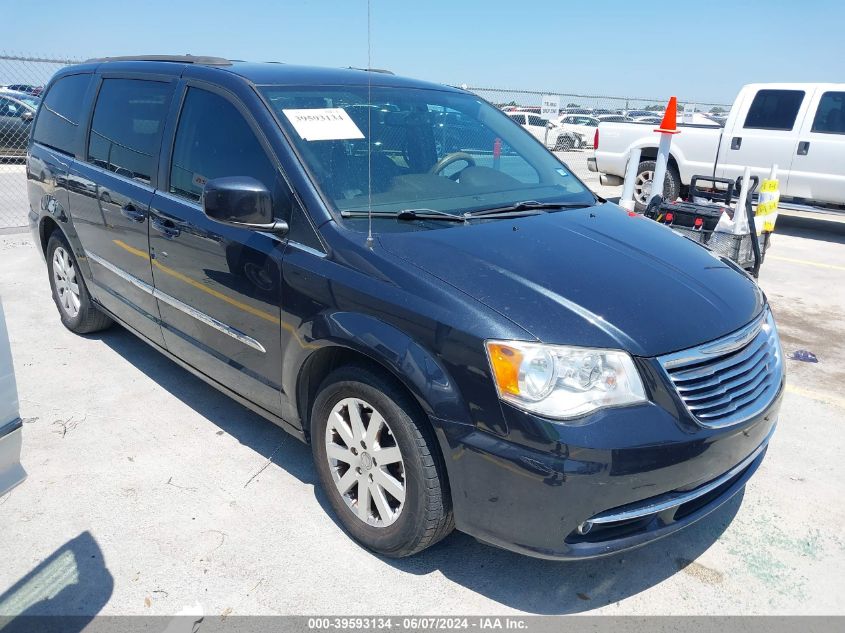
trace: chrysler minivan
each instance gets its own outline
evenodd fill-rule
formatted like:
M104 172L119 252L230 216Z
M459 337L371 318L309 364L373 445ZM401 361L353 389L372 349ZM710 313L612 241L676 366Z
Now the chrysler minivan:
M375 552L398 557L420 552L456 528L491 544L542 558L573 559L610 554L665 536L705 516L740 491L761 463L778 417L785 376L778 334L764 294L747 274L693 242L595 196L564 164L502 112L470 92L375 71L232 62L215 57L156 57L99 59L62 69L50 82L33 124L27 159L30 228L45 257L54 300L64 326L81 335L120 324L197 376L311 445L316 471L334 512L350 535Z

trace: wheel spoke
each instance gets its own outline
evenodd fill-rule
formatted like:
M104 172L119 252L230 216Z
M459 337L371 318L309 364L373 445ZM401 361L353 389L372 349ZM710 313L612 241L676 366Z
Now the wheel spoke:
M401 483L386 471L379 467L372 471L375 482L398 501L403 502L405 498L405 492L403 484Z
M373 410L364 438L364 444L369 449L373 449L375 445L375 442L379 432L384 424L384 418L377 412Z
M362 475L358 480L358 486L357 513L359 518L367 523L370 512L370 496L369 483L366 475Z
M344 475L335 481L336 488L340 493L341 495L345 495L348 490L358 481L358 475L354 468L350 468Z
M350 400L347 405L347 409L354 439L357 443L363 440L365 434L365 430L361 416L360 404L355 400Z
M385 496L383 488L374 482L370 487L370 492L380 519L383 521L388 521L391 517L393 513Z
M74 316L78 312L80 305L79 298L72 292L68 291L66 292L70 297L71 309Z
M354 442L353 434L348 424L341 415L339 409L332 412L329 421L329 429L336 431L344 443L350 448Z
M327 445L327 454L330 459L333 459L352 465L358 460L348 449L336 444L332 443Z
M371 454L374 460L378 466L383 466L403 461L402 460L401 451L397 446L379 449L374 451Z

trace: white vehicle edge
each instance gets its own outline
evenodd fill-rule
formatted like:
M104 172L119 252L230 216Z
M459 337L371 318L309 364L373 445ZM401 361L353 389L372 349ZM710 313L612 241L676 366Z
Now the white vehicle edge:
M22 442L22 421L19 414L19 407L15 377L9 341L2 304L0 300L0 495L4 494L22 482L27 475L20 462Z
M740 91L722 128L700 125L678 125L681 132L673 138L664 191L667 200L683 195L694 174L735 179L741 176L746 166L761 179L767 177L773 164L778 164L781 199L795 204L815 206L845 206L845 84L819 83L746 84ZM602 173L601 182L606 185L621 185L632 148L642 151L635 188L635 199L638 210L642 210L651 190L651 178L659 138L652 124L628 123L601 123L598 132L599 142L594 157L588 159L588 169Z

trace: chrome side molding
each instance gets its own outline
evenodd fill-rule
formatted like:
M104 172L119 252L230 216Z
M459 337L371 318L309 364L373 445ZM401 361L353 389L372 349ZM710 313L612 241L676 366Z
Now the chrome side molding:
M94 253L86 250L86 256L129 283L159 300L250 347L262 353L266 353L266 350L261 343L236 328L224 323L168 294L161 291L134 276Z

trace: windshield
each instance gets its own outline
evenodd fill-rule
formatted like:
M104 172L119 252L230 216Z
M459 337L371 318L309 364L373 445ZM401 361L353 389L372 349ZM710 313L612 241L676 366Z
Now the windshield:
M421 89L374 87L363 86L311 87L266 86L263 91L320 189L338 212L367 211L370 193L373 213L396 213L405 209L426 209L454 214L512 205L525 201L595 204L595 196L558 160L521 127L480 98L464 93Z

